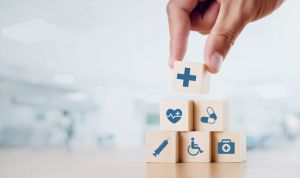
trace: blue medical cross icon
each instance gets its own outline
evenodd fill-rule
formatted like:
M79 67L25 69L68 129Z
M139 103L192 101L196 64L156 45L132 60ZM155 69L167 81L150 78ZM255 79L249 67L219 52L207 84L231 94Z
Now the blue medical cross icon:
M182 74L177 74L177 79L183 80L183 87L188 87L189 85L189 81L196 81L196 75L191 75L190 72L190 68L185 68L184 73Z
M228 149L230 149L230 147L226 145L225 144L224 148L227 152Z

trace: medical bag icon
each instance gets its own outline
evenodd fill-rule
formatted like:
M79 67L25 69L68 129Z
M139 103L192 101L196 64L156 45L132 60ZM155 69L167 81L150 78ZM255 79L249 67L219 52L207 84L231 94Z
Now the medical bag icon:
M218 154L234 154L235 152L235 142L232 142L231 139L222 139L221 142L218 142Z
M200 118L200 120L202 123L213 124L216 122L217 118L217 116L213 108L211 107L207 107L206 111L208 115L209 116L204 116Z

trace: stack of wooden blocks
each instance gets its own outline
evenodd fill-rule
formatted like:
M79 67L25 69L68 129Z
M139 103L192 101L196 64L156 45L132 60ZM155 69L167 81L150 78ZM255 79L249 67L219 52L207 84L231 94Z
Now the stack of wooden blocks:
M146 162L165 162L169 163L186 162L241 162L246 160L246 137L244 133L238 132L232 132L228 131L228 101L223 99L203 99L199 100L166 100L161 102L160 111L160 131L146 133ZM209 89L210 75L206 70L204 64L189 62L175 62L173 72L173 90L179 92L185 92L201 94L207 94Z

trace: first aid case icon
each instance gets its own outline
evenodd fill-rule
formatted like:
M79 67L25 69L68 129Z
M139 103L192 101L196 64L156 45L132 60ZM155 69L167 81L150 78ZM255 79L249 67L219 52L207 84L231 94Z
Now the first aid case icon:
M218 154L234 154L235 152L235 142L231 141L231 139L222 139L221 142L218 142Z

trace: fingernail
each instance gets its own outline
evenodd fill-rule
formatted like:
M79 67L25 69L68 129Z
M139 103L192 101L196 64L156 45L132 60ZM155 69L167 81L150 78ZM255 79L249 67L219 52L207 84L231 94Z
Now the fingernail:
M224 57L219 53L218 52L214 52L210 58L209 64L209 68L211 69L213 73L217 73L219 70L223 62Z

